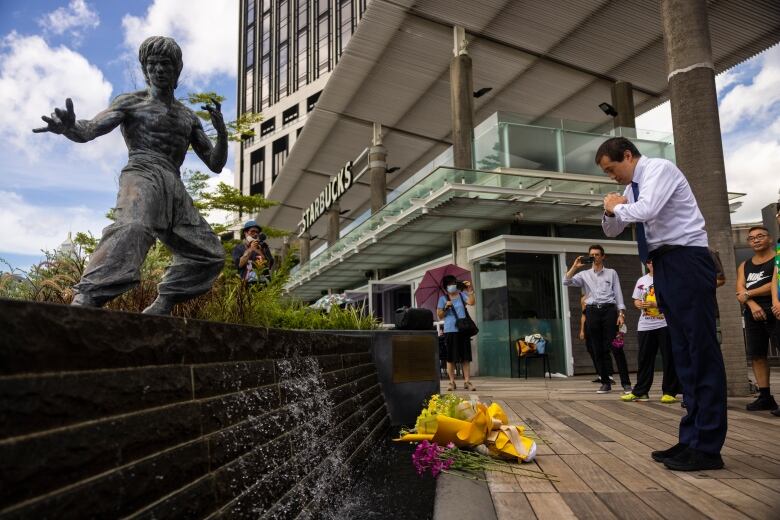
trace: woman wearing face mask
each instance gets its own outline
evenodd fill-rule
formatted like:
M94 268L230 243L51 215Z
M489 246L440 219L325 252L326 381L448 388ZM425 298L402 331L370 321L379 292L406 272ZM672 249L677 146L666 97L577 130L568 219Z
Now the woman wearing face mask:
M444 329L446 349L447 372L450 380L448 391L456 390L455 375L455 363L460 362L462 367L464 379L464 390L477 390L470 381L470 374L469 370L471 359L470 337L458 331L456 324L457 319L466 317L466 310L465 305L475 305L476 301L472 284L467 281L463 282L467 292L458 291L456 277L447 274L442 281L442 286L447 294L440 296L437 307L437 314L439 319L444 321Z

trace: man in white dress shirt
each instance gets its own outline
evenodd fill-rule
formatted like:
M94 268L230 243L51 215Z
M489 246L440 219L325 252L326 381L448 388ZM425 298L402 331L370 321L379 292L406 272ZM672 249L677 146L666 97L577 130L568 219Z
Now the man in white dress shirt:
M672 339L672 348L676 371L682 385L688 414L680 422L679 443L668 450L652 452L652 458L673 470L694 471L723 468L720 452L726 437L726 380L724 363L716 335L715 312L716 269L708 248L708 241L704 220L685 176L672 162L662 159L643 157L631 141L621 137L607 140L597 150L595 161L609 177L627 186L623 194L611 193L604 198L605 211L602 226L607 236L617 236L628 224L635 223L640 257L642 261L652 260L654 267L654 281L659 307L666 317Z

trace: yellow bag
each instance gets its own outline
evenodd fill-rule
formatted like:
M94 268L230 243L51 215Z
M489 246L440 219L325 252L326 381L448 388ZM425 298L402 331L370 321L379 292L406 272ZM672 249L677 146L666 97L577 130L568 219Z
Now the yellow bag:
M519 356L521 357L534 354L536 353L536 344L528 342L523 339L519 339L516 343L516 348Z

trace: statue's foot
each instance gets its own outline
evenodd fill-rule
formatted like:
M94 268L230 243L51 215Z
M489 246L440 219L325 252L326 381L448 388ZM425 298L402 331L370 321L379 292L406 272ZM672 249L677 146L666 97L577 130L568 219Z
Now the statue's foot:
M171 315L174 304L171 300L163 296L158 295L154 302L142 311L143 314L149 314L154 315L167 316Z
M101 303L85 294L79 293L74 296L71 305L77 306L92 307L97 308L102 307L102 303Z
M157 315L164 316L170 316L172 312L173 307L175 304L167 298L163 296L158 296L153 303L142 311L143 314Z

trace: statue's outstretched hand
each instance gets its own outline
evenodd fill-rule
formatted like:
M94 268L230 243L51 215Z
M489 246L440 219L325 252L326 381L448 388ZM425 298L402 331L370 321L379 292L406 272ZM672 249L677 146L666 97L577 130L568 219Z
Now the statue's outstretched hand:
M207 104L200 107L209 113L212 125L213 125L215 130L220 133L225 133L226 129L222 113L221 112L221 103L212 97L210 101L214 104Z
M64 109L56 108L50 117L44 116L40 118L47 123L47 126L33 129L33 133L51 132L57 134L62 134L67 130L75 126L75 115L73 107L73 103L71 99L67 97L66 102L66 108Z

